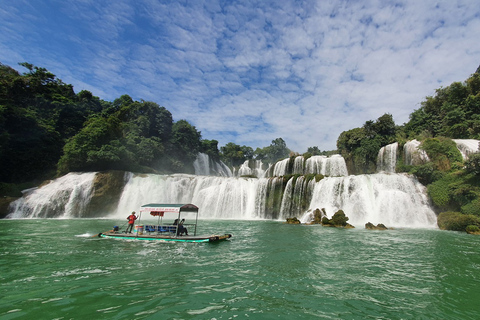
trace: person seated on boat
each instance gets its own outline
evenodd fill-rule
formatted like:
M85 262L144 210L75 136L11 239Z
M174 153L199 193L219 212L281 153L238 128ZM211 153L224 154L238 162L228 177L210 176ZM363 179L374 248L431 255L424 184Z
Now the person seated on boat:
M185 219L182 219L178 226L177 234L179 235L183 235L184 232L188 237L188 232L186 228L184 226Z
M132 214L127 217L128 222L128 226L126 230L126 233L131 233L134 225L135 221L137 218L134 211Z

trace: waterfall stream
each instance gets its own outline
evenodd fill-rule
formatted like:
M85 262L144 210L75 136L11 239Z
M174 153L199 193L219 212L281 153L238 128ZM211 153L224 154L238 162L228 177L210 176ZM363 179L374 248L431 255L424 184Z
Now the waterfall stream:
M306 221L313 210L317 208L325 208L329 218L341 208L349 218L352 225L362 225L368 222L385 224L391 227L435 227L436 217L429 205L425 189L413 176L402 174L391 174L381 173L370 175L326 177L319 181L309 180L302 176L285 181L283 177L265 178L249 178L204 176L179 174L171 175L136 175L129 172L116 210L104 213L104 217L117 218L123 221L129 212L138 210L140 206L149 203L195 203L200 209L201 217L205 219L238 219L242 220L263 219L283 219L295 216ZM68 218L84 216L91 194L96 173L71 173L53 181L47 185L32 191L12 204L9 218L43 218L47 217Z

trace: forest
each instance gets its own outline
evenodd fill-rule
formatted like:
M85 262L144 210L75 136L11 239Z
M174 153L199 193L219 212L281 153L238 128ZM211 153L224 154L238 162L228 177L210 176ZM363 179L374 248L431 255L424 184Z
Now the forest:
M194 173L193 163L199 152L206 153L214 160L221 160L229 166L237 166L249 159L260 159L271 163L288 156L290 151L282 138L275 139L270 146L254 150L250 147L229 143L219 149L218 141L203 139L200 132L186 120L173 121L172 114L164 107L149 101L134 101L129 95L123 95L112 102L103 100L86 90L75 93L72 85L65 83L46 69L27 63L19 63L27 71L21 74L10 66L0 64L0 196L20 196L20 190L37 185L42 181L60 176L72 171L88 171L121 170L142 173ZM317 147L312 147L311 152L321 154Z
M480 66L465 82L455 82L448 86L437 89L434 96L427 96L419 108L411 113L408 122L400 126L396 126L391 115L386 114L373 121L368 121L361 127L342 132L337 141L337 149L345 158L350 174L375 173L377 154L381 147L397 141L400 149L407 141L415 139L421 142L420 148L426 152L431 161L416 165L406 165L400 155L397 162L396 172L405 172L415 175L421 183L427 186L428 194L437 213L439 227L445 229L463 231L469 228L471 232L480 232L480 153L471 154L465 162L453 139L471 139L480 140Z
M274 139L269 146L255 149L230 142L219 148L218 141L203 139L201 133L186 120L173 121L172 114L164 107L149 101L135 101L128 95L123 95L111 102L103 100L86 90L75 93L72 85L65 83L46 69L25 62L19 64L27 70L22 74L9 66L0 63L0 196L5 197L20 197L21 190L40 185L42 181L60 176L72 171L91 171L120 170L141 173L194 173L193 162L199 152L206 153L214 160L220 160L230 167L237 167L246 160L255 159L270 163L298 154L288 149L283 138ZM467 225L480 227L480 154L473 154L465 162L452 139L480 139L480 67L468 79L437 89L434 96L427 96L419 109L412 111L408 123L396 125L391 114L385 114L374 120L368 121L361 127L342 132L337 141L337 151L320 151L318 147L310 147L304 156L339 153L344 157L350 174L376 173L376 160L380 148L396 141L401 149L408 140L417 139L432 161L418 165L406 165L399 156L396 171L413 174L427 187L428 193L439 216L439 226L455 230L465 230Z

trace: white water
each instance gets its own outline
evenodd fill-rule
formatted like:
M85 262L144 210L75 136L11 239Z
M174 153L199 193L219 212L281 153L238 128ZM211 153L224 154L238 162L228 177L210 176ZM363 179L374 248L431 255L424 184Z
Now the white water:
M404 174L373 174L369 175L350 176L345 178L332 177L323 179L314 186L313 197L310 205L310 209L325 208L329 219L337 211L342 209L349 218L348 222L354 225L364 225L367 221L376 224L381 223L393 227L420 227L431 228L436 226L436 216L430 207L424 186L411 176ZM308 212L301 220L306 221L311 218Z
M475 153L479 152L479 144L480 140L470 139L455 139L453 140L457 145L457 147L462 154L462 156L464 160L468 159L469 155Z
M425 151L419 148L421 142L420 142L416 140L411 140L413 141L409 141L405 144L403 148L404 152L404 161L405 165L419 165L424 164L429 161L430 161L428 156Z
M257 178L261 178L265 176L265 171L263 168L263 164L261 160L246 160L240 167L238 171L237 176L256 176Z
M208 155L203 153L199 153L196 159L193 164L195 171L195 175L202 175L211 176L209 175L217 176L232 177L232 172L223 162L219 162L211 160Z
M348 173L345 161L343 157L339 155L333 155L329 157L323 156L312 156L305 160L303 156L299 156L295 157L293 165L293 171L289 172L288 170L291 159L289 158L279 161L274 165L272 177L277 177L292 174L321 174L327 176L347 176Z
M339 209L343 209L353 225L363 225L367 222L382 223L390 227L435 227L435 215L429 206L424 187L411 176L400 174L376 174L344 177L327 177L316 183L314 179L306 183L304 177L298 177L295 186L289 181L278 212L273 217L283 220L287 217L297 216L306 221L309 217L301 211L299 200L305 193L314 194L307 212L319 208L325 208L330 216ZM106 212L104 216L117 218L123 222L129 212L136 211L144 204L153 203L193 203L200 207L200 217L206 219L272 219L266 212L267 193L273 194L281 188L283 178L242 178L184 175L137 175L129 174L117 208L114 212ZM36 217L81 217L90 199L95 173L75 174L71 173L41 188L34 190L28 195L15 202L11 218Z
M377 159L377 172L384 172L393 173L395 172L397 157L398 143L396 142L391 144L390 144L381 148L378 154Z
M50 217L65 218L82 217L91 198L93 190L93 184L96 172L91 173L70 173L30 192L11 204L12 212L8 218L22 218L26 217L33 218L41 218Z
M200 208L201 217L206 218L239 219L251 219L262 218L262 212L257 212L255 208L256 192L261 180L253 178L233 178L185 175L146 175L136 176L132 174L124 189L117 209L113 216L123 219L126 213L137 210L140 206L150 203L193 203Z
M287 170L290 159L288 158L285 159L280 161L279 161L275 164L274 165L273 177L283 176L288 174Z
M307 159L305 163L305 167L304 174L317 174L319 173L326 176L347 176L348 173L345 161L343 157L339 155L333 155L329 157L323 156L313 156Z

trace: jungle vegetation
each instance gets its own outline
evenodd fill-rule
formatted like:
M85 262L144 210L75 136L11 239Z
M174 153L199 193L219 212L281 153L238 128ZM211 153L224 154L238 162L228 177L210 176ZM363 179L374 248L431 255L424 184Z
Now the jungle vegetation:
M346 160L350 173L375 173L377 152L381 147L397 141L400 148L409 140L415 139L421 142L420 148L426 152L430 161L422 165L410 166L404 164L401 151L397 163L397 172L407 172L413 174L427 187L428 193L439 216L438 225L443 229L456 230L474 230L480 226L480 153L471 154L465 162L452 139L473 139L480 140L480 67L465 82L453 82L450 86L437 89L435 95L426 97L420 108L411 113L409 121L401 126L395 125L391 116L387 113L374 121L367 121L363 127L349 130L341 133L337 141L338 150Z
M175 122L169 110L153 102L145 101L135 101L128 95L123 95L111 102L103 100L86 90L75 93L72 85L65 83L46 69L27 63L20 63L26 70L23 74L9 66L0 63L0 196L21 196L20 190L39 185L44 180L54 178L72 171L122 170L143 173L155 172L160 173L194 173L193 162L199 152L207 153L213 160L221 160L231 166L238 166L246 160L257 158L272 163L282 158L287 157L290 151L281 137L273 140L271 145L254 151L251 147L240 146L230 142L219 150L218 141L202 139L201 132L184 119Z
M164 107L149 101L134 101L129 95L123 95L113 101L105 101L85 90L75 93L73 86L65 83L47 70L25 62L19 64L27 70L23 74L8 66L0 63L0 196L19 196L21 190L72 171L97 171L117 169L141 173L172 173L176 172L193 173L193 163L199 151L205 153L215 160L221 160L231 167L239 166L246 160L257 159L269 163L299 154L289 150L283 138L276 138L268 147L254 149L230 142L219 148L218 141L203 139L201 133L186 120L173 121L172 114ZM396 125L391 114L385 114L374 120L368 121L361 127L342 132L337 140L338 152L345 158L349 172L354 174L375 172L377 154L381 147L397 141L401 148L406 141L416 139L422 142L421 148L425 150L431 161L417 166L404 165L401 156L398 160L397 171L414 174L428 188L428 192L438 213L442 213L439 218L439 224L448 228L452 219L460 215L476 218L468 220L473 226L480 227L480 154L474 154L464 161L451 139L480 139L480 68L466 80L437 89L435 95L426 97L419 108L411 113L409 121L402 125ZM317 146L309 148L303 156L308 158L313 155L329 155L337 151L320 151Z

